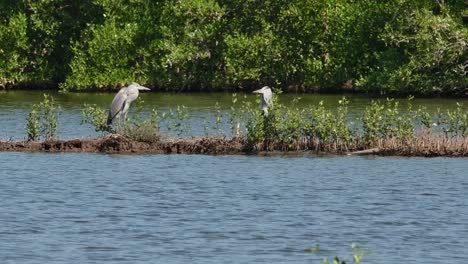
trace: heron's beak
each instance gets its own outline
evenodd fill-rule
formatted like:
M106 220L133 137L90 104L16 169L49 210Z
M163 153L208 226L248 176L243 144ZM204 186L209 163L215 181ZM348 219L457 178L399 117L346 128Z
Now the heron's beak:
M137 89L142 90L152 90L148 88L143 86L141 86Z
M259 94L263 93L262 89L258 89L258 90L253 91L253 93L261 93Z

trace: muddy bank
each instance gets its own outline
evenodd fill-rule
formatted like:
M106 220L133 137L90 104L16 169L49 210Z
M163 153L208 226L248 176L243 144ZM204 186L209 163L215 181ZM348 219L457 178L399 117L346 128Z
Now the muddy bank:
M267 142L251 145L243 138L218 138L212 137L175 139L171 138L156 142L142 142L131 140L121 135L111 134L102 138L92 139L80 139L45 141L41 142L15 141L0 141L0 151L33 152L80 152L89 153L128 154L132 153L139 154L249 154L272 153L318 153L360 155L410 156L434 157L438 156L457 157L468 157L468 138L449 139L419 138L404 141L391 139L378 141L371 144L340 145L326 145L313 141L303 142L293 146L285 146L277 143L272 145Z
M244 148L244 144L243 140L231 139L205 138L181 139L170 139L158 142L144 142L134 141L119 135L109 135L102 138L94 139L82 139L60 140L37 142L20 141L12 142L0 141L0 151L13 151L44 152L79 152L102 153L115 153L168 154L237 154L245 152Z

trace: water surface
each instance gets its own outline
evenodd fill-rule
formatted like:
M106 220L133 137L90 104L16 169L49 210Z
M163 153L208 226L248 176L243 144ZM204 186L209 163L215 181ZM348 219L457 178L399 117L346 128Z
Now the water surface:
M412 158L329 156L227 156L187 155L130 155L11 153L0 153L0 223L0 262L5 263L321 263L322 258L338 255L350 260L351 244L356 242L373 253L365 258L365 263L462 263L468 259L468 209L466 205L468 181L466 159L442 158ZM319 244L321 249L318 253L309 253L304 250Z

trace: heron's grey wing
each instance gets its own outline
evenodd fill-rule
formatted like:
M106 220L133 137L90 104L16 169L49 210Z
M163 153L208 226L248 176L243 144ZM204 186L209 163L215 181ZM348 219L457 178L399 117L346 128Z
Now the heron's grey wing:
M108 122L109 125L115 117L123 110L127 98L127 94L125 89L121 89L116 95L113 100L111 106L109 113Z

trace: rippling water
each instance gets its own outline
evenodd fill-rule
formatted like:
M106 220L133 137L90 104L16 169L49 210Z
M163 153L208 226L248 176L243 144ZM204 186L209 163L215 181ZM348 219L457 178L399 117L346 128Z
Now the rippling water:
M0 153L0 263L321 263L322 259L338 255L350 260L350 244L357 243L371 251L371 255L364 257L364 263L462 263L468 259L468 193L467 160L450 158L409 158L330 156L251 156L131 155ZM322 250L313 254L304 250L319 244Z

